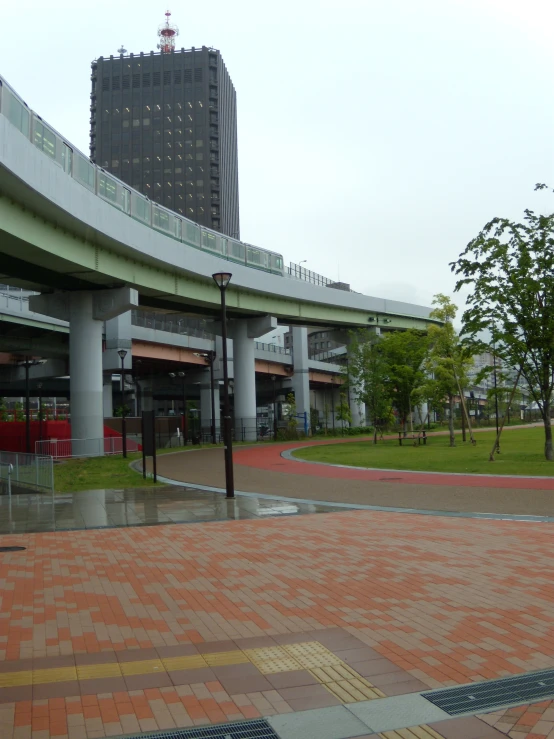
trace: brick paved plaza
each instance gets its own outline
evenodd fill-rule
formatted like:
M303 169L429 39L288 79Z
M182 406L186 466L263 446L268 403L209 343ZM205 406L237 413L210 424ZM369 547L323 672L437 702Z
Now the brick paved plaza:
M554 667L554 602L552 542L553 524L429 516L361 510L254 520L1 536L1 545L24 545L26 551L0 554L0 738L5 739L88 739L318 709L417 693L431 687L455 685ZM478 718L456 719L405 732L381 732L382 737L445 737L449 739L485 739L507 735L519 739L554 736L554 709L548 701L533 706L513 708Z

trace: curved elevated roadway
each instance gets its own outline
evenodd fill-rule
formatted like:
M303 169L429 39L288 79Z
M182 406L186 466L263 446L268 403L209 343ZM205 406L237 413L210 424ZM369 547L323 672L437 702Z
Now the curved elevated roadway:
M137 289L142 305L208 314L218 310L220 296L210 277L216 271L231 270L233 278L228 294L230 316L244 317L270 314L285 324L315 325L367 326L370 318L385 314L391 321L391 327L426 327L430 308L327 288L239 265L186 246L125 215L82 186L39 150L0 114L0 251L2 258L0 281L38 291L99 289L126 285ZM372 262L368 252L368 268Z

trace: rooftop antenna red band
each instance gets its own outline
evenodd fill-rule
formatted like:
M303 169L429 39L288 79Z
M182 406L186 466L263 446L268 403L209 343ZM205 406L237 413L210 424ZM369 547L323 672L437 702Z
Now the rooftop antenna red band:
M171 12L168 9L165 14L166 18L165 23L159 26L157 34L160 39L157 48L163 53L171 53L175 48L175 40L179 33L178 27L174 24L170 23Z

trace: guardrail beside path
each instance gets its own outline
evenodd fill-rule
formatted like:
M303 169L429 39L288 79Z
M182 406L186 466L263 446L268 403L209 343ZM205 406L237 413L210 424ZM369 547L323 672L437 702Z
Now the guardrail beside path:
M2 488L10 496L13 487L26 489L32 491L53 493L54 489L53 456L49 455L18 453L14 452L0 451L0 483Z

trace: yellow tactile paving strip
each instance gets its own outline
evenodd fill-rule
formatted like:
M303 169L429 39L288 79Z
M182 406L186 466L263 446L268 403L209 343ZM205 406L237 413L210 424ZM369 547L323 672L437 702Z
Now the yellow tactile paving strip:
M302 669L307 669L314 678L343 703L349 703L385 697L383 693L356 672L328 649L318 642L306 642L283 646L246 650L245 653L251 662L264 674L271 674Z
M251 663L264 675L299 670L308 670L317 681L344 703L348 703L385 697L384 694L319 642L312 641L282 646L232 651L115 663L103 663L94 665L30 670L15 672L0 673L0 688L51 683L157 673Z
M444 739L443 735L437 732L431 728L425 725L418 726L379 733L378 736L382 739Z

